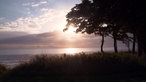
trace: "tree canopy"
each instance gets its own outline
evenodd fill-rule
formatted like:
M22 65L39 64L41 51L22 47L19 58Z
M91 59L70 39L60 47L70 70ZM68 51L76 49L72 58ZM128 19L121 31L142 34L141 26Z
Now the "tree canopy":
M75 5L67 15L66 14L67 20L67 27L64 29L66 30L68 29L70 25L72 25L77 28L76 32L79 32L91 34L93 33L97 35L103 36L103 40L105 36L112 35L114 42L115 52L117 52L117 40L124 40L129 38L130 37L126 34L129 33L133 34L133 38L134 44L136 41L135 39L137 39L138 44L138 48L139 54L146 54L146 31L144 27L146 23L145 10L146 9L145 2L144 0L139 1L137 0L92 0L94 1L86 0L82 0L82 3ZM105 25L107 26L104 26Z

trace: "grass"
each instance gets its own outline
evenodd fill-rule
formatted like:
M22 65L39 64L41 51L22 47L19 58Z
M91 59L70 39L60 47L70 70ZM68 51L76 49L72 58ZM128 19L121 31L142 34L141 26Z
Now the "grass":
M7 71L7 69L4 65L0 65L0 79L1 79L2 79L3 75L5 75ZM2 81L0 80L0 82Z
M6 73L7 69L4 65L0 65L0 76Z
M69 55L65 54L61 56L50 56L44 55L36 56L30 60L31 61L19 65L14 68L9 70L5 73L3 75L0 82L146 82L146 57L144 56L140 56L134 55L127 53L121 53L117 54L113 53L103 53L105 54L99 53L86 54L84 53L78 53L80 54L73 55Z

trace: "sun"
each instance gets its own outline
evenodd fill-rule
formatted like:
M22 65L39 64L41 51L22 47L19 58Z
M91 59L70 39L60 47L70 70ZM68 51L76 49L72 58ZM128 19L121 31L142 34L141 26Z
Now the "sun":
M65 48L73 48L79 45L76 45L77 42L81 40L79 39L82 39L82 34L80 33L76 33L76 29L78 29L72 25L69 26L67 30L63 31L65 30L62 30L66 28L66 23L64 23L60 26L58 34L59 37L56 37L62 39L64 41L65 45L64 44ZM61 36L61 37L60 38L60 36Z
M65 39L66 37L66 40L70 41L74 41L80 38L80 35L76 33L76 28L72 26L71 26L64 32L63 33Z
M72 26L69 26L68 30L66 32L75 34L76 28L71 25Z

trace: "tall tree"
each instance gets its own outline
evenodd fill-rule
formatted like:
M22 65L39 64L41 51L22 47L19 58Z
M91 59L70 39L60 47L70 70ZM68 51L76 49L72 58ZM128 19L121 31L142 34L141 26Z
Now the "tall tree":
M120 25L127 26L126 29L131 29L128 31L127 32L131 33L132 29L133 30L133 26L136 27L133 32L134 35L133 42L135 42L135 36L137 36L136 39L137 37L138 45L138 50L139 54L146 54L146 29L144 28L146 23L146 4L145 6L146 1L144 0L139 0L141 1L137 0L93 0L94 3L96 7L96 9L97 7L99 11L97 13L101 12L100 13L102 14L99 16L103 16L105 17L109 20L115 23L116 24ZM133 46L133 50L134 52L134 48ZM106 16L103 15L106 14ZM135 45L135 43L132 44Z
M90 2L92 1L86 0L82 0L82 3L81 4L77 4L76 6L72 8L70 12L66 15L67 19L67 23L68 22L66 26L68 26L63 30L67 30L70 25L72 25L77 28L76 32L80 32L90 34L100 35L102 37L101 42L101 52L104 52L103 48L104 42L104 37L106 37L109 33L108 28L106 23L99 21L100 22L94 21L97 19L94 19L95 14L94 13L95 11L93 10L95 10L93 5L94 4Z
M110 32L113 37L114 41L115 52L118 52L117 47L117 42L119 35L119 33L124 33L120 30L124 31L125 35L127 33L131 33L134 35L133 40L133 53L135 50L135 42L137 39L138 45L138 50L139 54L146 54L146 29L144 28L146 23L146 15L145 11L146 9L145 0L137 1L139 0L93 0L93 3L90 2L92 1L86 0L82 0L82 3L77 5L73 8L72 8L71 12L69 12L67 16L67 20L68 22L67 27L72 24L76 27L77 27L77 32L85 32L90 34L92 33L104 35L105 33L109 34ZM100 25L102 24L105 23L108 25L106 29L107 30L102 30L102 33L101 30L102 29ZM133 28L134 26L134 30ZM103 40L102 42L104 42Z
M140 55L142 54L146 54L146 31L145 27L146 21L146 7L145 3L146 1L144 0L139 0L141 1L135 0L118 0L118 4L116 5L116 9L115 7L113 14L112 12L113 16L113 18L122 23L124 24L122 25L127 25L128 27L126 28L130 29L129 32L132 32L134 36L133 40L135 43L135 38L137 38L138 42L138 50ZM134 42L133 44L135 45ZM133 50L134 52L134 47ZM135 37L136 36L138 37Z

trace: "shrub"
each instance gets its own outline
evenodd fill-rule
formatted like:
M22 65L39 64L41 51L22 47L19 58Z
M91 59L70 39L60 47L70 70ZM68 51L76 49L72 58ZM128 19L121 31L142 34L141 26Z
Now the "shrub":
M3 65L0 65L0 78L7 72L7 68Z
M79 54L73 55L65 55L65 54L61 56L52 56L42 55L36 56L28 62L22 64L10 70L10 72L6 75L5 79L6 78L9 78L10 81L7 82L11 82L12 82L12 80L16 81L17 80L18 82L24 80L23 82L33 82L33 81L29 81L31 80L35 80L34 81L35 82L37 82L36 79L39 82L48 81L62 82L66 82L70 81L74 82L73 79L76 82L78 82L77 79L80 82L88 82L98 80L115 80L132 79L145 79L146 75L145 76L146 70L146 57L142 56L141 57L126 53L121 53L117 54L113 53L94 53L90 54L80 53Z

